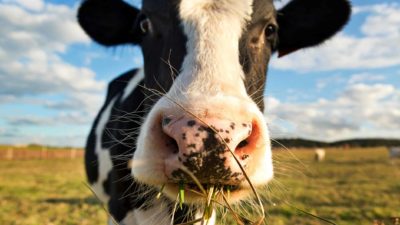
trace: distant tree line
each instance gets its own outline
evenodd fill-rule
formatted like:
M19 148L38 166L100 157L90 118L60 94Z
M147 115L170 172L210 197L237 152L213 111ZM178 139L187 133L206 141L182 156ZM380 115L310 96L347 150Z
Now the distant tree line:
M305 139L299 138L290 138L288 139L275 139L272 143L272 147L295 147L312 148L335 147L387 147L400 146L400 139L382 139L378 138L368 139L354 139L344 140L333 142L325 142Z
M295 147L300 148L313 148L336 147L381 147L391 147L400 146L400 139L389 139L379 138L353 139L343 140L332 142L326 142L307 139L299 138L279 138L271 141L273 147L279 148L280 147L286 147L291 148ZM69 149L71 150L76 149L68 146L62 147L48 146L37 144L30 144L24 147L31 150L39 149L38 150L44 149L43 148L56 150L58 149L65 150ZM5 145L0 145L0 149L6 149L10 147ZM82 148L76 148L80 150Z

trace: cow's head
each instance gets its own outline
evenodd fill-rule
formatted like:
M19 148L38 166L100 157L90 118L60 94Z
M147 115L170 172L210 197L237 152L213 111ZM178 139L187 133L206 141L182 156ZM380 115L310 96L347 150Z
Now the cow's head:
M263 114L263 93L265 84L267 67L271 54L277 51L281 56L302 48L317 45L330 37L342 28L349 18L350 6L346 0L293 0L279 11L275 10L272 0L144 0L141 11L120 0L85 0L79 10L79 22L89 35L100 44L107 46L113 46L121 44L137 44L141 46L144 58L145 82L151 96L152 106L141 128L134 156L133 176L139 181L152 186L166 185L164 192L174 200L178 192L178 184L184 182L188 188L194 188L193 176L203 184L214 184L221 187L228 186L232 188L231 199L236 200L244 197L250 188L242 171L243 167L254 185L265 185L273 176L273 168L268 130ZM188 193L188 201L200 200L198 196Z

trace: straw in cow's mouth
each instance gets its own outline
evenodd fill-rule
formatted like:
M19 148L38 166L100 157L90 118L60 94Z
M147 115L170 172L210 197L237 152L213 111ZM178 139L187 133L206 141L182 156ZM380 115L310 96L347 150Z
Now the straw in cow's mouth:
M213 186L220 190L224 190L226 192L233 192L240 189L240 186L238 185L232 185L216 184L212 184L202 183L202 186L205 187L209 187ZM185 189L191 190L199 192L201 191L198 186L194 183L189 183L185 184Z

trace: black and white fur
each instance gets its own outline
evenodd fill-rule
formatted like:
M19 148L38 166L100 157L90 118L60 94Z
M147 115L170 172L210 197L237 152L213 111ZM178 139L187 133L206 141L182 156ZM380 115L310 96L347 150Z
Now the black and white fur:
M165 135L158 118L171 114L173 119L180 118L177 103L199 116L204 114L211 115L213 119L225 116L233 121L256 121L257 131L257 148L252 150L247 169L254 184L258 186L266 184L273 176L272 162L268 131L262 113L264 106L262 99L266 78L267 65L273 52L278 51L281 56L305 47L317 45L330 37L343 27L350 15L350 6L346 0L294 0L278 12L274 9L272 0L144 0L142 10L137 9L120 0L85 0L80 7L78 17L79 22L86 32L97 42L105 46L113 46L123 44L139 44L142 48L144 59L144 68L130 71L114 79L109 85L105 102L94 122L86 147L85 164L89 182L98 196L106 203L112 216L121 224L139 225L152 224L177 224L192 220L202 213L194 206L185 205L172 215L175 200L176 182L168 184L163 197L156 199L157 190L161 185L172 181L168 174L158 169L157 164L173 154L163 150L165 143L156 137ZM245 184L239 184L243 191L233 196L236 201L245 198ZM208 224L215 224L215 213ZM227 165L228 169L234 169L235 165ZM160 131L153 131L157 125ZM237 111L242 106L245 110Z

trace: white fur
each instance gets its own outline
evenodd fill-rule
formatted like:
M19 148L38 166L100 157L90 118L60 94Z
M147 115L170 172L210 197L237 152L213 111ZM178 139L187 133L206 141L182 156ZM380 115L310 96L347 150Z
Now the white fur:
M122 102L133 92L140 82L140 81L144 79L144 71L142 67L129 82L127 86L125 88L123 92L123 95L121 100Z
M184 86L186 92L209 93L209 94L223 92L227 90L233 91L242 95L247 95L242 80L244 75L239 60L239 40L241 36L244 25L250 18L252 11L252 0L239 1L235 0L182 0L180 4L180 15L186 36L188 37L187 46L187 54L183 62L181 75L175 80L170 92L181 91Z
M107 178L109 173L112 169L112 163L109 149L102 148L102 135L104 131L106 124L110 119L112 107L113 107L117 98L118 97L114 97L110 102L101 115L99 121L95 130L96 139L95 148L95 152L98 158L99 170L99 175L98 180L91 186L96 194L103 202L107 202L109 200L109 196L104 191L103 183ZM138 85L140 81L144 79L144 74L143 69L140 69L130 81L123 91L123 95L122 96L121 101L124 101L135 89Z
M116 96L109 104L105 109L101 115L99 121L95 130L96 139L95 148L95 152L98 158L99 170L99 174L98 179L92 186L93 191L94 191L101 201L106 202L109 200L109 196L105 192L103 187L103 183L107 178L108 174L112 168L112 163L110 155L109 149L102 148L102 134L105 128L106 124L109 120L111 115L111 111L116 99Z

